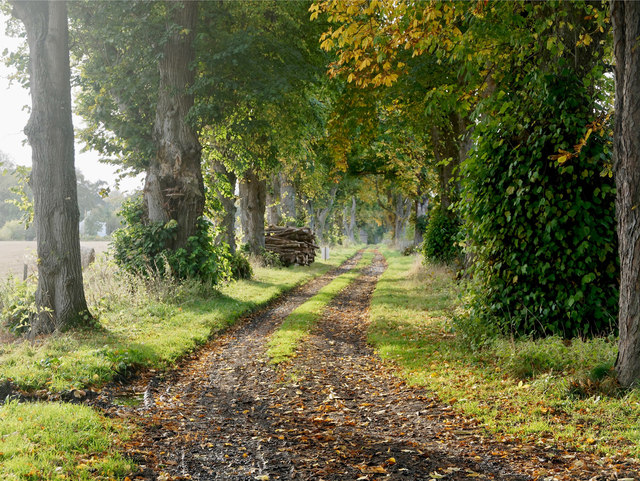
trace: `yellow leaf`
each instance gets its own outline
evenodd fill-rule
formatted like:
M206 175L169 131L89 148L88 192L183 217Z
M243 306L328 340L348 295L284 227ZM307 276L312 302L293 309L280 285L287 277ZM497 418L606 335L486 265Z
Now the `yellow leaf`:
M350 73L347 79L348 83L351 83L354 79L355 77L353 73Z
M558 163L562 164L568 160L568 156L566 155L562 155L564 156L561 156L557 159Z
M314 12L310 15L310 19L311 21L315 20L318 16L319 12L316 11Z
M591 127L587 132L585 136L585 141L589 138L592 132L592 131Z

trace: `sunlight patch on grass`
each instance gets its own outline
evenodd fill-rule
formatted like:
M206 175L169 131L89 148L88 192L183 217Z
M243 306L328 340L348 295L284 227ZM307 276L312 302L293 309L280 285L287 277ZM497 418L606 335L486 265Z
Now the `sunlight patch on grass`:
M118 282L115 273L102 265L95 265L99 275L92 278L92 285L86 297L94 299L93 309L100 310L100 328L59 333L33 342L18 341L2 345L0 352L0 379L10 379L20 388L29 391L44 390L59 391L100 386L112 380L126 377L140 367L164 369L205 342L212 336L231 325L241 316L271 301L283 293L302 283L325 273L354 254L358 248L332 248L330 261L318 261L307 267L295 266L279 269L255 268L255 279L232 282L215 291L198 292L178 285L160 295L134 291Z
M127 429L101 416L86 406L55 403L22 403L10 402L0 407L0 478L4 480L60 480L121 479L133 470L133 464L125 459L118 451L118 443L127 438Z
M534 340L499 339L483 349L473 351L462 343L454 330L452 319L463 300L464 289L453 280L452 272L441 266L423 266L418 257L406 257L394 251L383 250L389 266L380 279L372 300L369 340L382 357L401 366L403 375L410 383L427 386L460 411L475 417L490 431L534 442L558 442L607 454L640 456L640 390L634 390L620 396L589 390L596 386L607 386L617 351L615 339L573 340L569 343L557 338Z

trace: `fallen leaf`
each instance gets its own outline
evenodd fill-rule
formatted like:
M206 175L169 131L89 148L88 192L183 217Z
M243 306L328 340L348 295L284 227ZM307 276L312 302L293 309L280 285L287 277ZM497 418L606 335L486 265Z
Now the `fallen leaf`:
M382 466L375 466L359 465L354 466L362 472L362 473L369 474L385 474L387 473L386 469Z

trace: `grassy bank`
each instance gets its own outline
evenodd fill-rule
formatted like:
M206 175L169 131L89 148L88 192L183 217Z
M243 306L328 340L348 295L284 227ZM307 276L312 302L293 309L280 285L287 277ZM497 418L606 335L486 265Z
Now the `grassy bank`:
M360 275L363 268L371 264L374 254L370 252L365 252L355 268L341 275L322 288L317 294L297 308L286 318L278 330L274 332L268 344L267 354L274 365L287 361L294 356L301 340L307 337L321 315L324 309L338 293L344 289Z
M421 265L418 259L387 250L384 254L389 264L374 293L371 310L370 342L378 349L382 357L400 365L408 382L427 386L436 392L443 401L453 404L455 408L482 421L488 430L507 438L517 438L545 444L566 444L607 454L640 456L640 391L619 393L609 371L616 355L616 339L574 340L568 343L556 338L540 340L498 340L481 350L473 351L461 341L452 321L457 309L462 303L463 290L454 282L452 272L442 267Z
M338 265L356 252L356 248L332 249L331 259L305 268L270 269L256 268L254 280L234 282L213 292L193 285L159 281L154 285L131 285L130 280L115 276L112 266L98 263L85 275L87 297L93 312L99 314L100 328L91 330L66 332L32 342L22 341L0 344L0 381L7 378L24 391L62 391L92 387L97 388L112 380L125 377L140 368L164 369L251 310L267 303L284 292ZM0 407L0 479L14 480L46 480L121 479L132 470L131 462L122 457L118 447L133 427L110 421L86 406L58 403L19 403L11 402Z
M85 275L87 283L87 296L91 310L99 315L100 328L59 334L31 342L17 342L0 345L0 379L10 379L20 388L27 391L47 390L59 391L99 386L119 377L125 377L135 369L144 368L163 369L204 342L213 334L227 327L242 315L268 302L299 284L324 273L341 263L357 250L335 248L329 261L318 261L308 267L293 266L285 269L256 268L254 279L235 282L216 290L202 291L199 287L163 281L154 286L132 286L128 280L117 277L110 266L96 265Z
M96 412L85 406L56 403L21 403L11 402L0 408L0 478L4 480L60 480L121 479L133 469L133 465L118 452L119 443L127 438L126 428L101 416Z

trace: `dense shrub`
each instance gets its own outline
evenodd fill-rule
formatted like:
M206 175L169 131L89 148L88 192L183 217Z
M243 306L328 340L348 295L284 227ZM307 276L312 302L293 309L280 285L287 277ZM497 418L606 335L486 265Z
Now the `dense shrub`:
M165 247L176 234L177 222L173 219L165 224L144 222L143 198L139 197L124 203L120 213L123 219L124 226L113 233L112 249L115 261L124 269L137 275L147 276L152 275L170 275L182 279L196 279L207 283L216 284L233 276L234 268L237 274L250 275L250 271L242 264L242 260L231 255L226 245L214 246L211 225L206 219L198 219L196 235L190 237L185 248L170 250Z
M427 260L436 262L449 263L456 259L461 254L461 249L458 243L458 236L460 224L459 220L453 212L438 206L431 213L428 223L424 232L423 249L423 254Z
M253 275L253 270L249 261L242 253L237 252L230 255L230 264L232 276L235 279L250 279Z
M474 271L476 287L471 313L474 325L483 324L519 334L578 336L610 332L614 329L618 296L618 269L613 180L606 170L610 157L604 132L587 132L597 115L593 95L574 74L565 71L560 75L528 78L503 99L501 110L476 128L477 147L463 167L463 178L472 178L473 182L465 182L460 203L475 257ZM563 158L564 162L550 158L562 150L572 152L581 138L588 139L578 156Z

